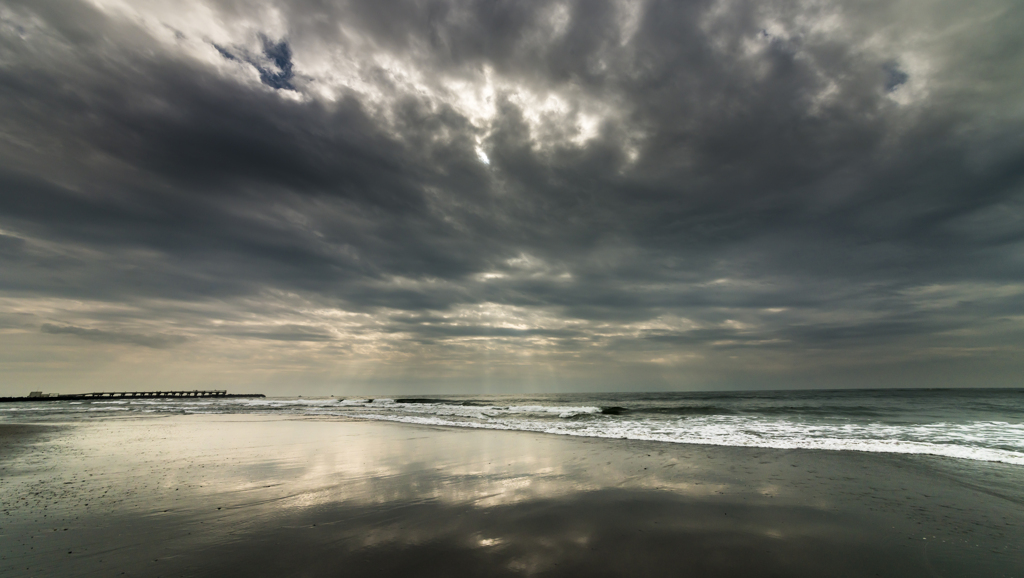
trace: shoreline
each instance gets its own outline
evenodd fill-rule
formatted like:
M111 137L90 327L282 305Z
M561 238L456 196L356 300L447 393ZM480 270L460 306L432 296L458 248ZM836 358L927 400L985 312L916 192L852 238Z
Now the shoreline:
M154 415L158 420L128 416L25 430L23 425L0 424L0 444L21 448L0 458L2 516L0 568L5 575L103 576L116 567L130 575L151 575L154 563L174 575L244 575L230 570L232 564L252 575L298 574L329 575L342 562L357 575L377 573L359 560L376 560L385 575L407 575L416 564L453 575L570 575L612 568L627 576L625 544L652 559L725 575L749 574L755 566L732 567L730 560L755 555L751 562L789 575L932 576L924 562L940 560L943 569L972 568L975 576L999 576L1024 561L1018 539L1024 522L1023 467L1000 464L981 466L922 456L673 444L453 427L296 416ZM677 560L678 551L660 545L685 542L704 545L686 554L690 562ZM557 555L530 537L537 532L559 545ZM836 573L830 559L846 558L847 570ZM581 546L584 536L589 544L602 543L603 554ZM612 539L625 526L631 533ZM121 543L130 528L130 544Z
M750 444L698 443L686 440L654 439L647 437L635 437L561 432L470 424L464 425L437 423L423 423L398 419L349 417L343 416L328 416L348 419L392 423L412 426L450 428L461 430L472 430L518 432L581 439L623 440L675 445L702 447L708 446L773 450L784 451L805 451L842 452L913 456L926 456L934 458L1009 465L1014 466L1024 466L1024 461L1018 461L1016 455L1008 457L987 459L932 451L902 451L898 449L875 450L871 449L832 447L809 447L792 444L762 445ZM317 416L309 416L311 420Z
M975 457L977 451L996 454L1001 450L985 449L967 449L956 446L959 452L943 452L929 449L916 451L901 449L870 449L859 447L829 447L827 443L818 447L809 447L805 445L777 443L751 444L699 443L687 440L663 439L551 431L487 425L418 422L409 420L338 415L315 415L287 414L275 416L252 413L207 413L197 412L187 414L173 413L133 414L120 416L114 415L95 415L84 419L93 420L126 419L144 419L160 417L204 416L250 416L256 418L336 421L347 422L389 423L406 426L474 431L518 432L530 434L547 435L575 439L623 440L683 446L761 449L783 451L812 451L887 455L918 456L980 463L999 464L1020 467L1024 466L1024 461L1018 458L1016 452L1006 451L1010 456L988 457ZM45 425L58 423L72 425L82 423L82 417L77 420L59 419L51 421L17 419L11 423L0 420L0 425L33 424ZM899 442L902 446L911 445L906 442ZM103 413L117 411L110 408ZM245 394L237 397L250 397Z
M802 448L896 454L926 454L1024 466L1024 423L1020 423L1019 396L991 392L977 399L965 395L925 396L907 391L866 396L859 392L843 396L811 392L804 395L764 394L755 400L730 395L704 396L687 394L609 395L600 398L587 395L540 395L536 397L480 396L473 398L407 398L346 401L333 398L209 399L91 400L50 403L21 403L0 407L0 421L86 420L104 414L142 415L153 413L187 414L204 413L354 417L381 421L478 429L531 431L583 437L640 439L659 442L788 450Z

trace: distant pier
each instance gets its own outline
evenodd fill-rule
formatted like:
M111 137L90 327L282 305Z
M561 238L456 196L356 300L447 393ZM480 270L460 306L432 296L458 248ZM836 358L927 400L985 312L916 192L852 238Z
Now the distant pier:
M97 392L74 394L61 394L37 392L31 392L27 397L0 397L0 402L74 401L89 400L157 399L206 398L264 398L265 394L230 394L225 390L201 390L179 391L160 390L156 391Z

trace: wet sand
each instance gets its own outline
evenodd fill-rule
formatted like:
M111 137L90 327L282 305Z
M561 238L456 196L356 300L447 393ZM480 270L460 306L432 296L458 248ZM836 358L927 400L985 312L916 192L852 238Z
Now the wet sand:
M574 438L517 432L435 428L376 422L198 415L102 420L59 426L0 425L0 576L900 576L1024 576L1024 467L918 456L799 450L788 451Z

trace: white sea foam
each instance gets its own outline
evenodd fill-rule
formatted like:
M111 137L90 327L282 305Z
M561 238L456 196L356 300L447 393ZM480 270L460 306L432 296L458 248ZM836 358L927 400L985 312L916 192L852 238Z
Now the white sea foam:
M638 440L673 443L782 449L809 449L931 455L1024 465L1024 451L1010 450L992 446L1020 447L1024 442L1024 425L999 422L984 422L951 425L942 423L906 426L884 425L831 425L811 424L775 419L728 416L714 416L668 420L605 419L595 422L572 422L562 423L524 419L495 418L484 420L467 420L453 419L455 412L445 412L432 415L415 415L367 412L358 414L345 414L366 419L392 421L412 424L539 432L560 435Z
M307 406L314 406L337 405L336 399L320 399L316 398L306 399L291 399L283 400L259 398L250 399L245 398L236 400L239 405L259 407L259 406L268 407L284 407Z

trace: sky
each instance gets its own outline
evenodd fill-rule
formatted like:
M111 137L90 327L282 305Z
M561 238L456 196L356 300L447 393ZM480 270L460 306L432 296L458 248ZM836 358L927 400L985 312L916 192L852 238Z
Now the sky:
M1 0L0 5L0 395L145 389L223 389L279 395L345 395L420 392L484 393L879 387L1024 387L1024 33L1024 3L1014 0L750 1L294 0Z

